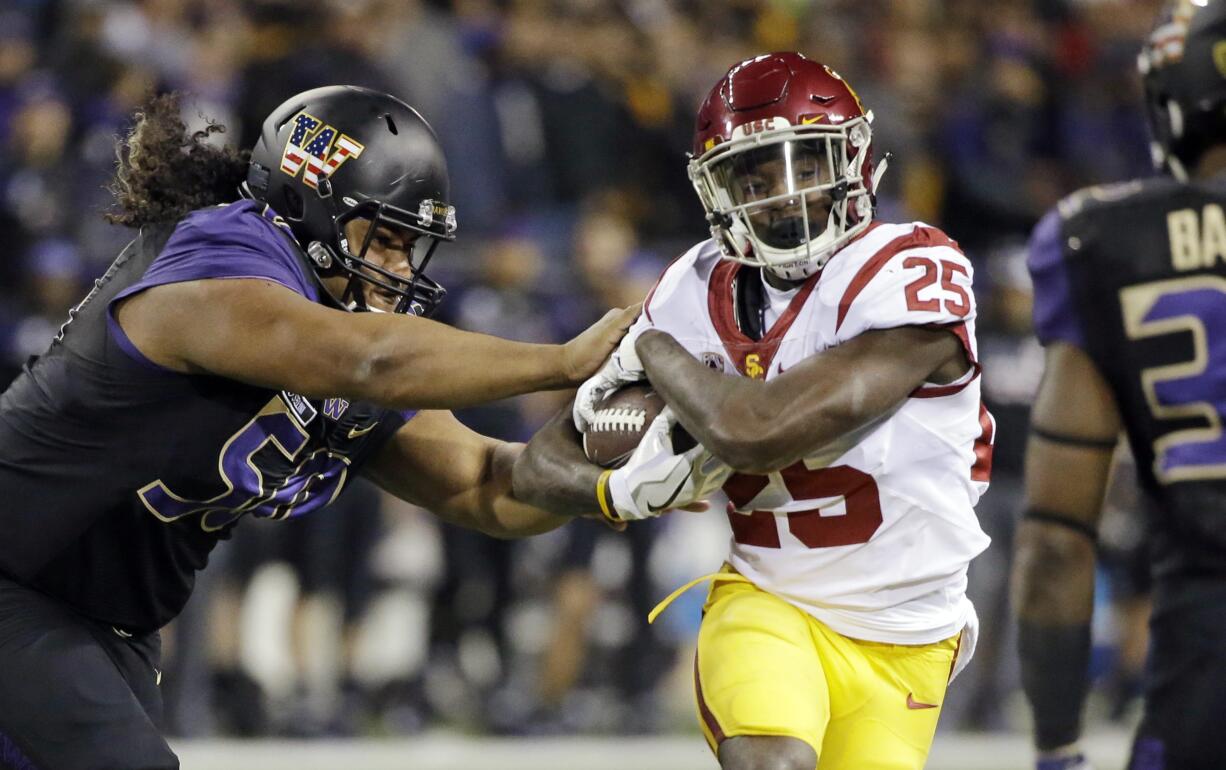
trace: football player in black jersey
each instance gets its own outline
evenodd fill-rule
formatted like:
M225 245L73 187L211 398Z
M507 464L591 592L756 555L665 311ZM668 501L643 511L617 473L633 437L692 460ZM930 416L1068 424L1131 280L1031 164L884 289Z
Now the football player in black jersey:
M1226 0L1183 0L1173 3L1143 47L1139 60L1156 161L1165 175L1081 191L1063 201L1038 224L1031 244L1030 268L1035 284L1035 328L1046 349L1046 370L1033 411L1027 455L1026 512L1018 532L1014 584L1023 685L1032 707L1040 770L1070 770L1090 767L1079 745L1090 648L1097 525L1118 434L1123 430L1135 456L1142 490L1153 502L1148 528L1154 583L1151 648L1144 684L1145 708L1131 752L1131 770L1218 770L1226 765L1226 732L1218 725L1226 707L1226 439L1222 431L1226 392Z
M553 528L579 511L528 506L512 489L512 473L523 448L468 431L447 410L535 390L576 386L601 366L638 310L613 311L566 345L530 345L453 329L426 318L444 291L424 274L437 243L455 238L444 157L430 128L412 108L390 95L340 85L297 94L269 116L250 158L204 142L218 127L187 136L173 96L151 100L121 149L115 222L141 228L42 355L28 364L0 401L0 767L53 769L179 767L159 730L159 629L180 612L210 551L246 515L279 520L326 506L359 473L450 521L503 537ZM576 450L553 466L594 490L598 471ZM599 511L594 492L586 509Z

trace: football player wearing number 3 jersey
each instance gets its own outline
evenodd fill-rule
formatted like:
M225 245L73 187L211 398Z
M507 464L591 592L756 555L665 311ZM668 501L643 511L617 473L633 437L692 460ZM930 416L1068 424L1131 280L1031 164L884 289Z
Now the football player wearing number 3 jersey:
M948 681L974 650L975 613L965 595L968 563L989 544L972 511L990 472L993 421L980 402L971 264L943 232L920 223L875 223L870 115L849 85L830 68L795 53L776 53L739 62L716 84L699 111L689 172L711 223L712 238L693 247L668 267L644 303L643 312L603 371L579 389L574 418L582 430L602 392L645 375L669 405L655 432L675 418L708 452L647 461L636 455L634 473L605 478L605 507L612 519L650 516L655 499L687 504L723 483L734 541L724 570L713 578L698 642L695 678L700 725L724 770L843 768L917 770L925 764ZM650 467L672 487L638 483ZM677 461L689 458L689 475L671 473Z
M1122 429L1136 458L1140 489L1149 499L1148 542L1154 588L1143 714L1132 749L1129 770L1218 770L1226 765L1226 735L1219 716L1226 712L1226 449L1221 432L1226 400L1226 49L1226 0L1181 0L1168 5L1138 57L1154 157L1162 175L1084 190L1067 198L1039 222L1031 241L1029 265L1035 288L1035 329L1046 350L1046 371L1034 405L1027 449L1026 512L1017 534L1013 577L1023 685L1031 704L1039 770L1089 770L1079 743L1090 656L1097 530L1114 452Z

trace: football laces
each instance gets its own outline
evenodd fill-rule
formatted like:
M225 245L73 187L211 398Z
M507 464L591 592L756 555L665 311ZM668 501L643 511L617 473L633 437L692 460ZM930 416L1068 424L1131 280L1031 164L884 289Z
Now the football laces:
M645 424L646 414L645 410L635 408L618 407L597 410L591 429L597 431L616 431L637 432L642 430Z

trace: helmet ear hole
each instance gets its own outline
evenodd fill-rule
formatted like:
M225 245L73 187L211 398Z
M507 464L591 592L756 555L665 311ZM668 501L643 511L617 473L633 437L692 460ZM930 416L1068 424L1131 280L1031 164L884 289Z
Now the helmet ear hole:
M301 220L305 213L305 203L301 195L291 187L287 186L283 188L285 201L285 210L284 214L285 218L292 220Z
M256 162L252 162L249 166L246 182L252 193L258 197L262 197L266 195L268 190L270 175L269 169Z

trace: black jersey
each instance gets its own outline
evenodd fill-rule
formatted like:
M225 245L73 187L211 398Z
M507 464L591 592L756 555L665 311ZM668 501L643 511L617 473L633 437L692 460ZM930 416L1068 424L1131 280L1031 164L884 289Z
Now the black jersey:
M161 368L140 354L113 319L114 302L151 286L187 280L251 277L274 281L318 302L320 290L288 231L263 204L243 202L194 212L175 225L146 228L123 252L78 308L46 353L27 366L0 399L0 572L63 601L88 616L134 632L158 629L180 612L210 551L244 515L280 519L318 509L334 499L373 451L412 415L336 398L319 401L212 376L185 375Z
M1184 185L1164 176L1112 186L1091 188L1069 197L1041 221L1031 242L1030 267L1035 286L1035 328L1042 343L1065 342L1078 346L1090 356L1114 392L1137 463L1142 488L1156 501L1152 524L1156 577L1180 573L1226 572L1226 437L1222 430L1226 396L1226 179Z

